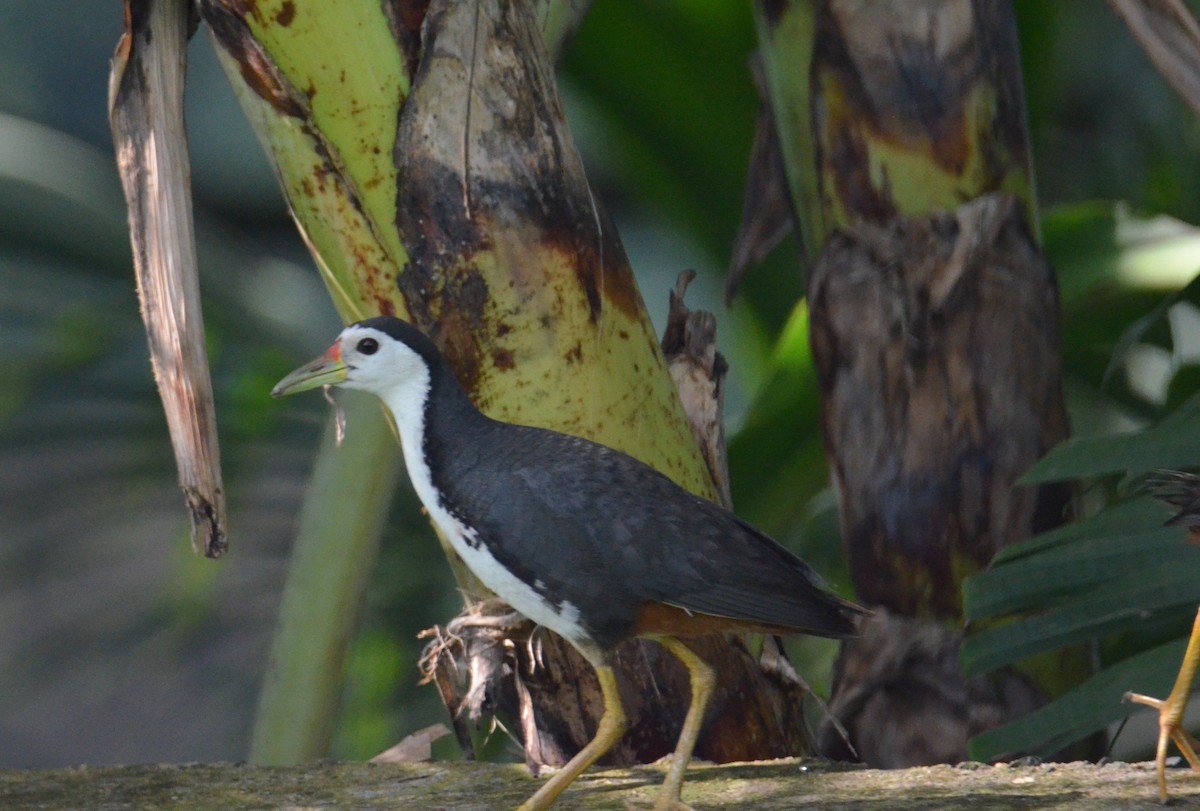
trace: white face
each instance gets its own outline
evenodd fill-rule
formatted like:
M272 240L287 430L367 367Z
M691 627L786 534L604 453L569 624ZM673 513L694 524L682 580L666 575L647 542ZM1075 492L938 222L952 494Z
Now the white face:
M424 359L405 344L374 328L358 326L352 326L345 329L338 338L340 358L346 369L346 376L341 386L369 391L387 400L390 406L393 398L405 390L412 389L422 393L428 389L429 374Z

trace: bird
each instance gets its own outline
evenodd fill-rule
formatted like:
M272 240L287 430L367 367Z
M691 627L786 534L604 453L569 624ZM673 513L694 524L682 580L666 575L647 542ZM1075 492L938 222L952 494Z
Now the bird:
M595 669L605 706L594 737L523 804L518 811L546 810L579 775L621 739L628 726L611 661L617 644L632 637L652 638L677 657L688 669L691 699L668 773L656 799L655 809L686 808L681 799L682 783L715 683L714 671L681 639L725 631L850 637L864 609L829 592L818 575L798 557L724 508L691 493L645 463L610 447L556 431L493 420L475 406L433 341L414 326L393 316L380 316L348 325L325 354L285 376L271 392L276 397L330 385L373 392L392 412L410 482L431 519L476 577L520 614L567 639Z

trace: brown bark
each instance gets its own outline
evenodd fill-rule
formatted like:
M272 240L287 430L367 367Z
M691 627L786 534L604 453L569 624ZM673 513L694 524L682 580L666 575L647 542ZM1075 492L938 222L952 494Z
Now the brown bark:
M691 429L719 495L719 503L729 510L733 510L724 428L724 378L729 368L726 360L716 349L716 318L711 312L690 310L684 302L687 287L695 277L695 271L686 271L679 276L669 298L668 320L662 340L662 348L674 383L685 409Z
M850 0L760 1L757 8L769 93L806 254L813 261L808 280L811 342L821 390L823 436L840 507L842 533L857 594L865 604L887 609L842 649L831 706L871 765L892 766L965 759L968 737L1019 715L1080 677L1083 657L1073 650L1030 679L1011 671L966 681L957 662L962 578L987 565L995 551L1063 521L1071 494L1064 488L1017 488L1019 475L1067 433L1061 376L1056 282L1039 251L1015 20L1010 3L999 0L918 0L900 5ZM822 738L836 744L828 724Z
M831 720L824 720L819 730L818 749L826 757L898 768L965 761L969 739L973 736L1028 713L1045 703L1043 691L1026 675L1011 668L963 679L959 655L962 640L960 632L937 622L900 616L880 608L861 625L859 637L843 646L834 671L835 692L828 706Z
M864 224L833 236L810 278L811 341L823 397L823 428L834 480L841 496L842 527L857 593L864 601L906 616L961 617L960 577L985 566L997 549L1061 522L1067 495L1060 489L1013 486L1021 474L1067 433L1062 395L1056 284L1011 196L991 195L962 206L957 213L918 219L893 219L887 228Z

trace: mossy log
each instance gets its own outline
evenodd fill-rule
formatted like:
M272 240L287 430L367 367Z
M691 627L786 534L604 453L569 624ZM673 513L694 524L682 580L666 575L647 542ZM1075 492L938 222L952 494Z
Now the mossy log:
M107 811L186 808L263 809L297 808L448 809L478 811L512 808L529 796L537 783L522 766L467 762L434 762L402 765L321 763L300 767L259 767L231 764L152 765L117 767L86 767L41 771L0 770L0 807L14 811L29 809L103 808ZM790 759L766 762L720 765L693 764L684 787L684 799L698 809L781 811L793 809L915 809L969 807L973 809L1159 809L1153 764L1110 763L1101 767L1083 762L1026 766L968 764L883 771L813 759ZM571 787L559 803L563 809L607 809L648 806L665 774L662 764L587 773ZM1174 808L1200 808L1200 778L1178 769L1170 775Z

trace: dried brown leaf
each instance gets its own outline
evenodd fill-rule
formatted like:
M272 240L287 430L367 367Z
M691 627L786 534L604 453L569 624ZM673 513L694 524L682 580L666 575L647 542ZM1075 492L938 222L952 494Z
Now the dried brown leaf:
M398 743L371 759L370 763L382 763L401 764L427 761L432 759L432 743L452 733L444 724L438 723L419 730L407 736Z
M119 170L129 210L129 222L138 290L155 376L167 418L181 484L190 511L193 547L216 559L227 549L225 508L212 389L205 346L193 228L189 168L182 108L187 40L194 27L193 5L185 0L126 0L126 30L116 49L110 79L110 119Z
M691 311L683 301L687 287L695 277L695 272L690 270L679 274L675 289L670 292L668 320L661 344L672 377L684 406L692 431L719 492L721 504L732 510L723 416L724 382L727 366L725 359L716 349L716 317L708 311Z

